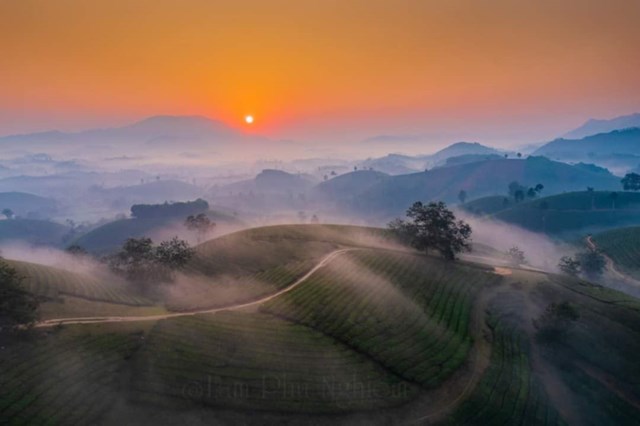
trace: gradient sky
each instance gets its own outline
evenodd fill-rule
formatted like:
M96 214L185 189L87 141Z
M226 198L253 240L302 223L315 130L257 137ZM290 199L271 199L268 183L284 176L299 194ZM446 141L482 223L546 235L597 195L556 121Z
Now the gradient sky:
M254 131L275 137L315 140L353 140L378 134L437 134L486 141L532 141L561 134L590 117L608 117L640 111L640 1L636 0L510 0L230 0L0 0L0 135L54 128L70 130L127 123L153 114L202 114L241 127L244 114L255 115Z

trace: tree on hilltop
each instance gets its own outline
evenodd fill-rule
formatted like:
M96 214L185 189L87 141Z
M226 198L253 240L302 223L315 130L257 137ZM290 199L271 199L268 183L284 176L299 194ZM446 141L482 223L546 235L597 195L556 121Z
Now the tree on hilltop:
M175 237L168 241L163 241L159 246L155 246L150 238L144 237L140 238L128 238L121 250L107 259L110 268L116 273L135 283L146 284L153 282L169 282L173 280L175 271L183 268L194 255L194 250L189 247L188 243Z
M621 181L624 190L640 191L640 174L634 173L627 173Z
M431 202L426 205L421 202L416 202L408 209L406 214L409 220L396 219L389 224L389 229L397 235L408 242L416 249L427 252L431 250L437 250L446 260L454 260L459 252L470 250L470 238L472 231L470 226L462 220L457 220L453 212L447 208L445 202Z
M513 265L517 265L526 264L526 259L524 251L522 250L517 246L512 246L506 253L506 255L509 260Z
M464 204L467 198L467 192L464 190L460 190L458 194L458 198L461 204Z
M563 256L560 260L558 266L561 271L565 274L570 276L577 277L580 272L580 262L572 257L568 256Z
M196 232L197 236L197 242L200 243L208 234L212 232L216 225L216 223L210 220L206 214L202 213L195 215L189 215L186 219L184 223L185 227L190 230Z

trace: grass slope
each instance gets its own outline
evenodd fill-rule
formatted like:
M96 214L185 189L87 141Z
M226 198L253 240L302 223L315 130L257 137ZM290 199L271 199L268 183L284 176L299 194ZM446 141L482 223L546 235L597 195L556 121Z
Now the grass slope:
M499 195L493 195L472 200L467 202L461 206L462 209L468 212L480 215L491 215L506 209L512 206L515 202L510 197Z
M510 208L497 212L493 217L500 220L517 225L536 232L544 232L550 234L558 234L574 232L591 228L602 229L640 223L640 193L624 192L615 192L617 196L614 200L611 196L613 192L605 191L584 191L556 195L542 198L514 205Z
M24 279L23 284L26 290L43 298L46 302L56 304L65 303L65 297L71 297L93 302L99 302L94 307L103 303L114 305L125 305L133 307L144 306L150 306L152 302L134 292L131 286L119 280L107 281L102 279L49 266L13 260L7 260L8 264L16 269ZM56 309L52 306L47 306L47 313ZM91 308L93 315L97 314Z
M424 257L378 251L359 251L342 256L294 290L264 305L263 311L316 329L354 348L357 352L364 353L405 379L428 387L435 387L460 366L467 356L471 344L468 329L470 309L475 295L483 286L498 282L498 277L486 271L470 268L451 266L438 261L425 261Z
M180 286L168 294L167 307L172 310L181 311L217 307L254 300L283 288L300 278L325 256L338 249L352 247L373 247L394 246L386 232L378 229L351 226L329 225L283 225L244 230L211 240L198 246L195 257L186 268L187 279L180 281Z
M233 234L205 244L192 268L214 277L218 270L250 275L272 268L291 257L303 262L307 248L314 257L338 247L352 247L315 272L300 285L254 309L185 316L144 322L76 325L32 333L31 338L5 343L0 355L0 415L6 424L31 424L48 420L50 424L184 423L187 419L199 424L409 424L424 421L451 424L636 424L640 411L640 366L635 355L640 352L640 300L579 280L538 272L512 269L500 277L484 267L391 250L379 243L380 232L361 228L321 226L286 226L262 228ZM532 323L549 303L567 300L575 306L581 317L565 338L553 343L538 340Z

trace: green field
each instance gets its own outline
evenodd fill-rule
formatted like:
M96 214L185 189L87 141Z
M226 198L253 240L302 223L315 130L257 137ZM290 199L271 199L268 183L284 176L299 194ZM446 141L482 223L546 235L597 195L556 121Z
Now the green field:
M612 230L600 233L593 236L593 240L599 249L603 250L606 255L611 258L617 267L623 272L635 278L640 280L640 227L629 227Z
M173 316L143 320L141 315L165 312L160 305L144 307L124 304L132 294L95 284L93 299L81 296L89 280L70 286L76 296L60 296L94 309L125 316L140 315L139 320L33 329L28 338L3 342L0 354L0 418L3 424L198 424L315 424L319 425L422 424L465 424L488 425L523 424L636 424L640 414L640 317L640 301L612 290L557 275L504 267L498 275L492 268L465 262L446 262L437 258L400 250L380 230L312 225L258 228L229 235L201 245L188 273L215 280L223 276L254 278L259 275L266 295L281 291L335 250L342 250L289 291L242 309L190 314L167 312ZM567 337L552 345L538 340L532 323L550 302L571 301L581 316ZM31 285L38 292L70 282L71 275L54 276L54 269L44 267ZM182 299L186 311L219 304L222 300L198 300L221 294L213 291ZM239 301L255 300L261 295L249 284ZM64 304L47 304L47 309L60 308L59 317L64 316ZM228 281L225 286L244 286L243 281Z

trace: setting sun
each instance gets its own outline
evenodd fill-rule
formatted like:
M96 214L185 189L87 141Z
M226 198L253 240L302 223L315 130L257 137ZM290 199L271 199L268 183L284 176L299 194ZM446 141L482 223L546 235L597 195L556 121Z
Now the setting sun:
M253 116L249 115L245 116L245 119L244 119L247 124L251 124L255 121L254 120Z

